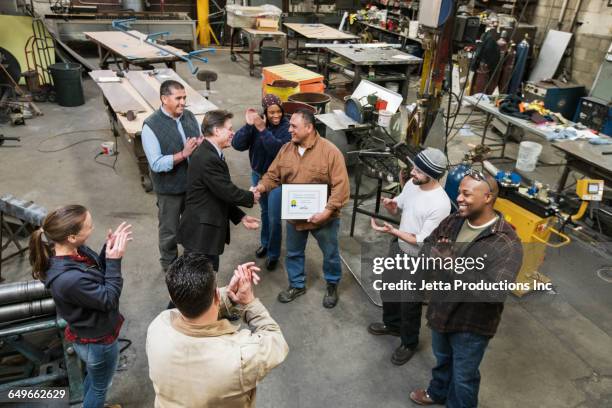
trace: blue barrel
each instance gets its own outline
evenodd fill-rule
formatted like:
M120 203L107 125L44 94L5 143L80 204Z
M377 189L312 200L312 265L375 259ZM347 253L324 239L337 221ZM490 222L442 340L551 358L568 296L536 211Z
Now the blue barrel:
M459 194L459 187L462 180L471 167L467 164L463 163L455 167L450 170L447 177L445 186L445 190L451 201L456 205L457 203L457 198Z

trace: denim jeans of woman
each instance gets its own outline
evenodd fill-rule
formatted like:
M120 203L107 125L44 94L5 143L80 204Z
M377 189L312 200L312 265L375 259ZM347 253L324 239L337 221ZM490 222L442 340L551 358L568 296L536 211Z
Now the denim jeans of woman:
M281 208L281 186L267 193L261 195L259 203L261 210L261 233L260 238L262 247L267 248L267 257L271 260L278 260L280 256L281 243L282 239ZM253 171L252 174L252 185L256 186L261 178L259 174Z
M119 349L117 339L111 344L95 344L97 343L86 344L74 343L74 347L77 354L86 366L87 373L83 384L84 392L83 408L103 408L105 403L106 395L117 367L119 354Z

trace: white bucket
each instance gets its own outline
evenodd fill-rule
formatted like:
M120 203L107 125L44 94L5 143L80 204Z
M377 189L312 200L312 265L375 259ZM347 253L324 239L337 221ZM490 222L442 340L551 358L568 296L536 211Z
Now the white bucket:
M378 114L378 125L385 128L388 128L390 124L391 118L393 114L392 112L385 110L380 110Z
M534 171L536 167L539 156L542 150L542 145L538 143L529 141L524 141L520 143L516 165L516 169L521 171L530 172Z

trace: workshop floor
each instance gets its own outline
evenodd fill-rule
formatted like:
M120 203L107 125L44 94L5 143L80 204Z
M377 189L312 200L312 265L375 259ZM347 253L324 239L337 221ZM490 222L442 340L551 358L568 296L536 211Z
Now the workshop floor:
M82 203L91 210L96 227L89 244L97 249L101 244L106 230L125 220L134 225L134 239L123 262L124 288L120 307L127 320L121 334L133 342L122 361L124 369L116 375L108 399L129 408L152 406L154 394L148 375L145 347L146 329L151 320L166 306L168 298L158 261L155 195L144 192L140 185L138 169L124 142L120 143L116 172L94 162L101 141L89 138L113 139L99 91L91 80L84 80L86 105L75 108L63 108L56 105L41 104L45 116L30 120L22 127L3 126L1 130L6 136L21 136L21 148L0 148L0 194L9 193L51 209L69 203ZM577 243L566 249L550 253L543 269L557 284L558 295L534 295L508 302L498 334L491 342L481 368L482 380L480 396L481 406L489 408L522 407L612 407L612 284L597 277L597 270L612 261ZM282 328L290 347L288 359L258 386L258 407L290 408L321 407L412 407L408 395L412 389L427 386L433 362L429 330L423 325L419 352L405 367L391 365L390 356L399 341L395 338L370 336L365 329L369 323L380 320L381 309L372 304L346 269L340 289L340 302L335 309L327 310L321 306L324 287L321 270L321 254L312 239L307 250L308 293L291 304L278 304L276 294L288 285L283 267L273 272L264 271L257 293ZM243 112L248 106L259 106L260 78L250 78L244 64L230 63L228 51L219 51L206 67L219 73L211 100L218 106L235 112L235 129L243 123ZM253 254L258 245L258 232L248 231L239 226L232 229L232 244L221 258L220 283L225 283L235 264L255 259ZM248 155L231 150L227 155L233 179L239 186L248 187L250 178ZM3 264L3 276L10 282L31 279L27 258L16 258ZM359 216L357 226L358 239L374 239L367 217ZM472 139L459 137L451 143L452 156L461 156L461 148ZM179 72L197 89L204 89L181 65ZM349 208L345 208L343 234L347 235ZM112 159L99 158L103 163L112 164ZM257 216L259 211L255 208L248 213ZM549 176L558 177L554 168ZM202 375L209 375L203 366ZM75 133L53 137L66 132Z

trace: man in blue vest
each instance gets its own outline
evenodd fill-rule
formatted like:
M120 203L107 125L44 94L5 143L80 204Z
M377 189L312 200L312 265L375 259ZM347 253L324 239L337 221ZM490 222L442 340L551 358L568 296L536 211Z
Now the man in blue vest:
M173 80L168 80L161 84L160 91L161 107L145 120L141 134L142 144L149 163L154 190L157 196L159 239L160 263L164 272L178 255L177 242L176 237L181 216L185 206L185 196L187 189L187 171L189 158L202 140L200 127L194 114L185 108L186 100L186 91L182 84Z

